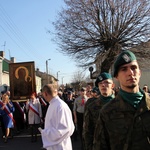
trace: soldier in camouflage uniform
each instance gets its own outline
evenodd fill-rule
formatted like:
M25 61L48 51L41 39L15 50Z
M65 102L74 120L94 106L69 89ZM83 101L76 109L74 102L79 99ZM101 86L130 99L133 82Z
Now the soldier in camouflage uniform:
M94 140L94 145L93 150L150 150L150 97L139 88L139 82L141 74L138 63L134 54L130 51L126 50L121 53L117 58L114 64L114 76L120 83L120 89L117 96L114 100L104 106L101 111L97 126L95 131Z
M84 111L86 111L88 105L94 101L94 100L98 98L100 93L98 87L94 87L91 91L92 95L92 97L88 99L86 103L85 102L85 106Z
M105 104L114 98L114 94L113 90L114 86L113 82L112 77L109 73L104 73L106 72L102 73L97 77L95 84L95 86L99 88L100 92L100 94L99 98L96 98L90 102L86 108L84 115L84 123L83 130L84 148L86 150L92 150L93 144L93 140L95 127L99 114L100 110L103 106Z

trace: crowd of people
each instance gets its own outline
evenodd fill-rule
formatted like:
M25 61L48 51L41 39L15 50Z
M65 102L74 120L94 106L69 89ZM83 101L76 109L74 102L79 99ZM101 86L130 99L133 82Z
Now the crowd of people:
M113 76L109 73L103 72L97 77L94 86L89 85L81 88L77 95L74 90L68 89L64 90L56 88L58 87L51 84L45 85L38 94L32 92L30 99L25 102L12 102L9 99L10 92L3 93L0 103L0 114L1 124L4 142L8 142L8 138L11 134L11 129L15 128L18 133L25 128L30 128L31 142L37 142L37 133L40 132L44 148L48 150L72 150L72 142L79 140L81 144L81 150L139 150L143 149L148 150L150 149L150 103L149 90L146 84L142 89L139 84L141 73L136 57L131 51L125 50L117 58L114 64L114 71ZM116 88L112 78L116 78L119 82L120 86Z
M49 104L43 99L40 93L38 94L40 95L36 95L36 93L32 93L27 101L14 101L12 102L9 97L10 97L10 91L6 91L8 92L3 92L1 93L0 108L0 122L2 133L2 138L3 138L5 143L7 143L9 138L13 138L14 134L18 134L17 135L24 131L26 129L30 129L31 138L31 142L36 142L37 140L38 128L39 126L43 126L44 122L44 118Z

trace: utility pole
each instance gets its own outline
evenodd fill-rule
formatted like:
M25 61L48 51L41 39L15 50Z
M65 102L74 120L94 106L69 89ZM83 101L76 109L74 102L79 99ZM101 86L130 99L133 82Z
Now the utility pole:
M58 79L58 73L61 71L58 71L57 74L57 81Z
M49 79L48 66L48 61L52 59L47 59L46 62L46 73L47 79L47 83L49 83Z
M65 77L62 77L62 86L63 84L63 78Z
M58 73L61 71L58 71L57 73L57 89L59 84L58 83L59 82L58 77Z

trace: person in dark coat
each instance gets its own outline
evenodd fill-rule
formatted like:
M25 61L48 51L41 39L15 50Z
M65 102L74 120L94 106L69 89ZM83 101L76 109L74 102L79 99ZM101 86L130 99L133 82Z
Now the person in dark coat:
M72 91L68 91L67 94L67 99L65 101L69 107L72 113L72 117L74 121L73 109L74 105L74 101L75 99L73 97L73 92ZM77 139L77 127L74 131L74 132L71 137L71 139L76 141Z
M17 102L13 102L13 104L15 108L15 110L13 114L15 120L16 128L16 132L19 133L24 129L25 125L26 118L25 113L25 107L24 102L19 102L15 101Z

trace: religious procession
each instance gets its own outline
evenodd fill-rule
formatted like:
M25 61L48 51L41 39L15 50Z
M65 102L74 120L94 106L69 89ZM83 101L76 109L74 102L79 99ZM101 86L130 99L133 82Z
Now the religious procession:
M53 2L49 0L39 1L20 1L14 0L9 2L5 1L0 1L0 16L1 20L0 29L1 36L0 41L1 45L0 56L0 148L2 150L150 150L150 44L150 0L57 0ZM24 31L25 36L18 30L17 25ZM26 36L31 40L32 44L27 41Z

